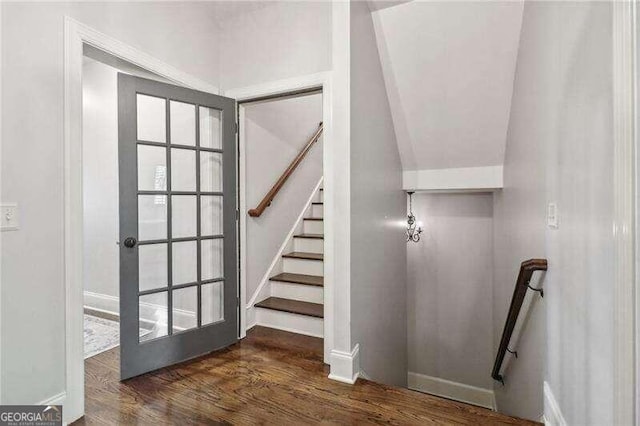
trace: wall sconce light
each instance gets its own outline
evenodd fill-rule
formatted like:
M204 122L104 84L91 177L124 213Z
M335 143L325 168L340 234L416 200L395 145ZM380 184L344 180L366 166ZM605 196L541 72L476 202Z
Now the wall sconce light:
M420 234L423 232L422 227L417 227L417 223L412 211L412 195L415 193L412 191L408 192L409 198L409 213L407 219L407 228L406 232L407 238L407 242L411 241L417 243L420 239Z

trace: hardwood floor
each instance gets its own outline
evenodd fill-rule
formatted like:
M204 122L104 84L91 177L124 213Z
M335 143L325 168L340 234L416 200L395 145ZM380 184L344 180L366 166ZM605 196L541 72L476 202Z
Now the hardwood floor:
M534 423L501 415L485 409L407 390L386 386L362 379L352 386L327 379L328 369L322 362L323 340L255 326L245 340L226 349L177 365L122 382L118 380L119 348L112 349L85 361L86 377L86 416L73 424L80 425L107 424L199 425L228 424L250 425L261 424L293 425L312 424L460 424L473 425L484 424L521 425Z

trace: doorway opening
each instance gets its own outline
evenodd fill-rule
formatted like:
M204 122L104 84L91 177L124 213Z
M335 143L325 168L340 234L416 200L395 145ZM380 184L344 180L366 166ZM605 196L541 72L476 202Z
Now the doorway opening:
M323 96L322 85L265 96L252 96L238 102L240 164L239 171L241 233L240 238L241 304L245 307L246 319L241 326L241 335L249 329L257 325L321 338L325 337L324 240L323 132Z
M118 72L167 82L164 78L85 44L83 48L82 79L82 102L83 224L83 302L84 358L86 359L120 345L119 278L120 274L119 253L118 136ZM149 337L156 333L159 326L151 317L149 321L141 322L141 335Z
M135 75L95 60L85 59L83 85L85 91L83 156L84 290L85 357L119 346L120 376L122 380L177 363L227 346L237 341L237 196L236 185L237 151L234 134L235 118L235 100ZM115 236L115 251L111 245Z

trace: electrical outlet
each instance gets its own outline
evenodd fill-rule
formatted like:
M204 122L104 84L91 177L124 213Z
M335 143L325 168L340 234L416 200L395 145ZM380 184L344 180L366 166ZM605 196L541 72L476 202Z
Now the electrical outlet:
M4 203L0 205L0 230L5 231L18 230L19 226L18 217L18 207L16 203Z
M550 203L548 204L547 213L547 226L550 228L554 229L558 229L559 227L559 222L557 205L554 203Z

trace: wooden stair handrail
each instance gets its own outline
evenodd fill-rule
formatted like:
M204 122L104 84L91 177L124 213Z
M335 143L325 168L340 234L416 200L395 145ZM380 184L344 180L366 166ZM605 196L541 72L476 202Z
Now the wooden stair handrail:
M323 131L323 124L322 121L319 125L318 129L305 146L295 158L276 182L258 205L257 207L248 211L249 216L254 217L259 217L270 204L287 180L302 161L312 146L319 138Z
M531 259L526 261L522 262L512 298L509 310L503 331L498 351L491 375L493 379L504 383L503 377L499 373L510 342L527 290L531 288L529 284L532 276L535 271L547 271L547 259ZM531 289L537 291L542 291L535 289Z

